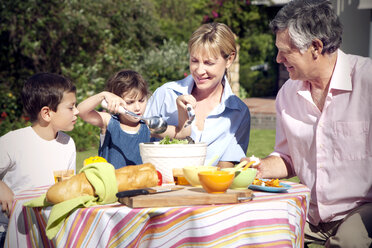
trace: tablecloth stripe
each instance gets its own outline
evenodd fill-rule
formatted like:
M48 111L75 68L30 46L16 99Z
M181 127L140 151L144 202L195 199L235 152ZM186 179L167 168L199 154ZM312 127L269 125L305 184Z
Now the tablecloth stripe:
M245 228L244 230L248 231L250 226L254 226L254 230L258 231L258 236L264 237L265 232L268 236L272 236L273 233L269 231L263 232L263 230L260 230L260 224L266 228L270 225L270 221L275 221L274 215L265 216L268 219L261 219L260 222L256 220L251 222L242 222L239 220L240 225L232 227L238 230L241 228ZM169 233L161 233L160 229L152 230L149 224L147 227L146 233L143 233L141 239L142 241L151 240L156 240L160 235L163 237L177 237L176 233L177 231L173 229L173 235L169 235ZM229 233L231 228L223 228L220 232L216 232L215 236L211 235L210 236L204 234L200 236L197 236L198 241L205 239L207 240L209 236L212 241L218 238L217 236L224 232ZM223 225L218 225L225 221L229 221L229 219L223 220L215 221L209 220L210 226L199 226L200 230L206 229L212 226L225 226ZM280 226L272 224L273 230L277 230ZM196 219L198 219L198 215L193 211L192 216ZM172 224L173 226L177 226L177 218ZM192 233L196 233L199 229L195 228ZM287 229L283 232L286 232L290 229L294 229L295 228L284 228ZM206 245L213 247L214 244L210 243ZM183 232L191 232L191 230L183 230ZM238 213L244 215L245 211ZM208 208L204 208L205 211L208 211ZM164 242L163 245L167 245L167 242ZM288 211L282 211L286 214ZM278 209L277 211L272 213L278 213ZM239 218L239 216L235 216L235 218ZM152 233L156 233L156 235L152 235ZM193 237L193 234L188 235ZM146 236L147 235L150 237L146 238ZM216 216L212 216L213 219ZM224 240L227 237L223 237ZM156 226L155 224L151 226ZM265 209L266 211L269 209ZM265 239L267 238L262 238Z
M44 233L43 234L39 236L38 234L38 230L41 229L41 230L45 230L47 224L45 219L40 215L41 208L29 208L23 207L23 211L24 217L26 220L28 215L34 217L27 220L31 223L35 223L37 224L33 225L33 231L29 233L33 235L28 237L32 238L33 239L29 241L32 242L32 240L36 242L39 241L35 238L38 237L41 239L39 245L41 244L45 244L45 243L51 246L52 247L54 247L53 243L51 242L50 241ZM27 212L27 216L25 216L26 214Z
M133 211L133 213L129 214L124 218L121 219L114 227L110 232L110 238L111 242L109 242L108 247L121 247L117 245L124 239L127 240L135 237L137 233L142 229L143 223L147 223L150 218L147 213L148 213L149 209L140 209L142 210Z
M75 218L75 221L72 229L77 231L73 232L70 232L69 235L70 236L68 246L75 247L79 247L81 246L76 245L82 241L78 239L80 238L78 237L86 237L86 235L84 235L84 231L86 227L87 228L91 227L92 222L95 220L96 216L95 214L91 214L94 208L88 208L86 212L85 210L84 213L77 214L79 218Z
M39 247L96 247L191 247L303 247L303 233L310 196L309 189L302 185L288 182L292 187L289 192L281 193L254 192L255 197L253 201L237 204L230 204L215 206L186 206L178 207L131 209L119 204L91 207L74 211L66 220L56 237L52 241L45 239L37 228L45 228L51 207L41 210L26 208L23 216L26 221L26 228L29 232L27 236L27 245ZM30 195L36 197L43 192L43 188L33 191L29 191L17 198L21 202L26 199L30 199ZM31 224L34 222L41 223L39 227ZM276 204L267 204L271 202Z
M91 240L92 234L96 231L98 227L98 222L99 224L103 216L104 211L95 210L97 213L97 219L96 217L92 223L91 229L90 227L89 230L87 230L86 236L91 238L88 239L80 240L79 244L78 242L78 247L85 247L87 243L89 243Z

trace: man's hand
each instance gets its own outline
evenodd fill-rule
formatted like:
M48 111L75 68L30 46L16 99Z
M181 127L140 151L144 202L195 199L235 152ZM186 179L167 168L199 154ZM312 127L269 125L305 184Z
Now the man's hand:
M269 156L263 159L260 159L258 164L252 166L252 167L257 169L257 172L256 177L259 178L286 178L290 174L288 170L289 167L282 158L275 156ZM242 158L241 161L246 160L249 162L252 161L258 158L253 158L253 160L251 156L251 158Z
M260 164L261 166L261 162L260 158L254 157L256 156L250 156L252 157L248 157L242 158L240 162L245 161L247 161L249 163L253 161L255 162L251 165L251 169L252 168L258 169L257 170L256 178L263 178L263 175L262 174Z
M0 181L0 199L1 209L4 213L5 211L9 217L12 206L14 198L14 194L12 190L2 181Z

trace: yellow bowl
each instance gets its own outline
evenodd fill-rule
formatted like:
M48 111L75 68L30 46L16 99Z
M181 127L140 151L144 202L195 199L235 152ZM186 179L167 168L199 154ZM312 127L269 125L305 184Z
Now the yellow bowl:
M239 170L235 171L234 168L225 168L221 170L223 171L227 171L233 173L235 173L235 177L231 185L230 186L231 189L247 189L249 185L251 185L255 178L256 177L257 169L253 168L248 168L244 170Z
M233 181L234 178L234 174L227 171L204 171L198 173L198 176L202 186L207 193L225 193Z
M197 187L201 187L200 181L199 180L198 173L202 171L216 171L217 169L217 167L211 166L186 166L184 167L183 168L183 174L186 179L192 186Z

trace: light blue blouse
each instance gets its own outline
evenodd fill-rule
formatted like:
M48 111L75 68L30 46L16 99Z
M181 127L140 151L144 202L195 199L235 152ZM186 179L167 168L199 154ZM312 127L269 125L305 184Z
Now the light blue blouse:
M225 84L221 102L209 115L206 119L204 125L204 130L198 130L194 124L191 126L192 130L191 137L197 142L204 142L208 145L205 165L217 154L218 158L214 164L215 165L220 161L228 161L239 162L241 158L246 156L246 152L248 147L250 130L250 113L248 108L244 102L234 95L228 82L225 76ZM158 88L150 98L146 108L145 117L154 116L160 116L164 118L169 125L178 125L178 116L176 102L177 96L185 94L190 94L194 85L194 81L191 75L181 80L167 83Z

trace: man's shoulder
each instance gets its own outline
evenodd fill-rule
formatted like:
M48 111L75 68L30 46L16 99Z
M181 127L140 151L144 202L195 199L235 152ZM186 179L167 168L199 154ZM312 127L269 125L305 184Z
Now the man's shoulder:
M358 55L354 54L346 54L341 51L340 53L345 55L348 60L357 62L358 63L372 63L372 59L368 57Z
M357 55L349 54L345 54L346 58L353 70L351 71L358 72L366 72L369 76L372 70L372 59L368 57L364 57Z
M358 86L358 85L363 88L362 91L368 94L372 91L368 90L372 88L366 85L372 85L371 75L372 69L372 59L367 57L364 57L356 55L351 55L347 54L346 56L348 65L350 69L350 75L353 86L353 88Z

